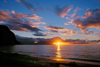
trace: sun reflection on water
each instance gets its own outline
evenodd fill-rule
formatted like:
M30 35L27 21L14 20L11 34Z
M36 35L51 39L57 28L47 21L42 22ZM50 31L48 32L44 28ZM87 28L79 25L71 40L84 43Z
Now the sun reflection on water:
M57 54L55 59L52 60L60 62L66 61L63 59L62 58L60 46L62 45L58 44L57 45L57 50L56 54Z
M57 56L56 54L56 59L53 60L59 61L63 61L64 60L60 58L62 57L61 54L60 49L61 51L60 46L60 44L58 44L57 47L57 53L56 51Z
M57 53L56 57L58 58L61 58L60 47L60 45L57 45L57 50L56 55Z

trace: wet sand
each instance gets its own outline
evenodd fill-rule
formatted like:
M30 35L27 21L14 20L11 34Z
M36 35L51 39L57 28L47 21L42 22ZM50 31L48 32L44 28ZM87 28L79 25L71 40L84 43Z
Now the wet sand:
M23 55L16 53L10 53L0 52L0 67L10 67L8 66L13 67L20 67L18 66L25 67L100 67L99 61L98 63L97 61L98 64L93 63L96 62L92 60L92 61L91 63L89 59L89 62L88 60L84 60L80 59L82 60L76 59L74 59L70 58L65 61L66 60L60 59L51 59L53 60L45 58L33 57L25 55Z

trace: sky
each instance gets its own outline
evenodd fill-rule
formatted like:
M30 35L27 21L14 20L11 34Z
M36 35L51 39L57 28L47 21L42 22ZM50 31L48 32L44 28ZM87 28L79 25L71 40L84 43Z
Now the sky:
M9 27L11 31L17 35L24 37L41 38L51 38L57 36L61 37L63 39L82 39L95 40L99 40L100 38L100 0L0 0L0 25L5 25Z

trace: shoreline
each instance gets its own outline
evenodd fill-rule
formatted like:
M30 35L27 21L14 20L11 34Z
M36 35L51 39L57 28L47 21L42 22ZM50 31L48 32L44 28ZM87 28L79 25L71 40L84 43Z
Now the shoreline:
M97 66L95 67L100 67L100 64L92 64L88 62L87 64L87 61L84 61L84 64L83 61L78 61L74 59L75 60L71 60L71 58L70 58L66 61L59 59L59 60L58 62L56 58L56 60L52 59L53 60L46 58L36 57L25 55L20 54L16 53L12 53L0 52L0 60L1 66L0 67L4 67L5 65L5 67L10 66L16 66L14 67L18 66L22 66L23 67L23 66L32 67L32 66L37 67L68 67L66 66L71 67L92 67Z

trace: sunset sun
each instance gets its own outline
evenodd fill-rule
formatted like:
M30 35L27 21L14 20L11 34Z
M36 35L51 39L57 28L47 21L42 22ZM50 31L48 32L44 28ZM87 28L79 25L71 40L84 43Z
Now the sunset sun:
M58 42L54 44L60 45L61 43L62 42Z
M62 43L58 42L56 43L59 45Z
M52 44L58 45L61 45L65 43L62 42L56 42Z

